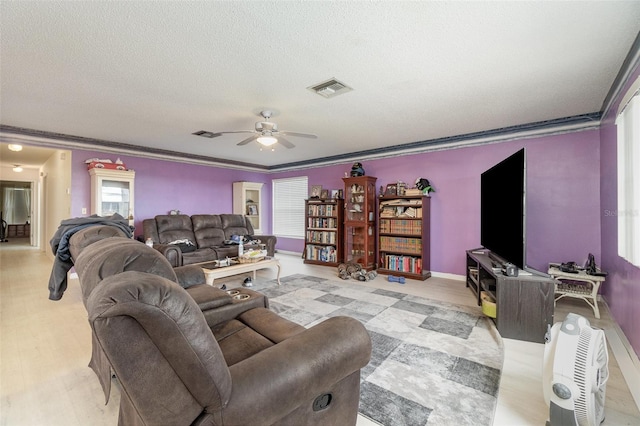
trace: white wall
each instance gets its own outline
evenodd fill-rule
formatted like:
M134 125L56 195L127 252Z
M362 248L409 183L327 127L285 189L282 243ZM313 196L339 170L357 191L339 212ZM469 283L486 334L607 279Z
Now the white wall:
M41 246L49 256L53 258L53 254L50 249L49 242L52 237L58 228L62 220L70 218L71 212L71 170L72 152L64 150L57 150L42 167L40 175L42 187L42 195L41 212L43 212L41 223L42 223Z

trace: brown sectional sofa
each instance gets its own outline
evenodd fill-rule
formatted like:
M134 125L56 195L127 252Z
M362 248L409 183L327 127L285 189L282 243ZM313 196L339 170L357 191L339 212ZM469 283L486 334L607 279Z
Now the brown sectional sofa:
M274 255L277 237L269 235L254 235L254 230L249 220L245 216L237 214L200 214L191 216L185 215L159 215L151 219L143 219L143 233L145 241L150 237L154 243L154 248L162 253L169 261L173 267L212 261L237 256L238 246L225 244L225 240L230 240L233 235L246 236L252 236L266 247L268 257ZM195 251L184 252L176 245L168 244L178 240L188 240L195 244ZM258 245L250 245L245 248L258 248Z

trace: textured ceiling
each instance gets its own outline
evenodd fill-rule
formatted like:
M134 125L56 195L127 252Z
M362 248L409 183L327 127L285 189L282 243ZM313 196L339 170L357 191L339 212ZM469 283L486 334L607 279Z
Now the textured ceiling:
M2 2L1 7L1 98L0 121L2 125L193 154L265 166L272 166L566 117L598 112L640 29L640 2L321 2L245 1L223 2L110 2ZM261 109L271 109L279 129L318 134L318 140L289 137L297 148L262 152L254 142L241 148L235 145L249 135L233 134L207 140L190 134L198 130L222 131L252 129ZM328 100L305 88L335 77L355 90Z

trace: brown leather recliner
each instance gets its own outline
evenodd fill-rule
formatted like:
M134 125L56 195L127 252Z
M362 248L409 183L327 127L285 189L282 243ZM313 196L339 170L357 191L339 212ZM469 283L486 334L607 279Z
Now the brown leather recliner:
M307 330L268 310L268 299L259 293L244 289L250 296L247 301L239 301L210 286L194 285L184 289L178 284L185 276L195 282L191 274L202 273L196 265L172 269L160 253L138 242L120 238L109 238L94 243L83 249L76 262L93 336L92 367L100 377L103 388L108 396L112 368L122 387L119 424L143 425L162 424L233 425L237 424L344 425L355 424L358 410L360 371L369 361L371 350L370 338L364 327L356 320L346 317L335 317ZM199 303L193 289L206 290ZM209 290L219 292L220 297L213 297Z
M268 308L268 299L262 294L243 288L242 293L249 298L241 301L233 298L224 291L205 284L205 277L201 268L193 265L175 268L157 251L137 241L126 238L112 237L108 227L95 226L81 230L70 239L70 250L74 258L74 266L79 278L83 302L87 307L87 300L91 293L108 277L126 271L141 271L160 276L175 282L183 287L200 308L210 326L214 326L225 320L227 315L237 315L245 310L257 307ZM110 391L111 366L92 335L92 355L89 365L95 372L103 388L107 402Z
M176 283L152 274L130 271L106 278L91 294L88 301L89 320L98 343L105 354L122 386L122 391L119 423L129 425L163 424L168 425L352 425L356 423L359 400L360 369L368 363L371 349L369 336L360 322L348 317L335 317L307 330L294 331L293 335L288 321L263 308L251 309L217 330L222 334L212 333L197 305ZM232 351L234 359L228 359Z

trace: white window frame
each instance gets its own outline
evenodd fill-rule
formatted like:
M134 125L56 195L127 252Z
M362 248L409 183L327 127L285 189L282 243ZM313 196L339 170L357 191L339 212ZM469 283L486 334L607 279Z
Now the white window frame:
M640 266L640 167L637 167L640 163L640 76L625 94L619 108L616 120L617 132L617 209L616 213L618 225L618 255L636 266Z
M285 238L300 239L304 239L305 233L305 201L308 197L308 176L299 176L272 180L272 233L276 236Z

